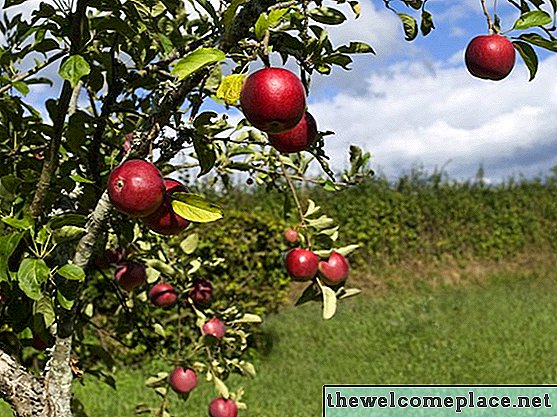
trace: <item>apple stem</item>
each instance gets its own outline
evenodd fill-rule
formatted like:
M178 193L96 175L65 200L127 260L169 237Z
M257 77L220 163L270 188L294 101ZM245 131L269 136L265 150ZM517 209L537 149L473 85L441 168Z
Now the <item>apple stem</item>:
M489 34L493 34L495 33L495 29L493 21L490 15L486 5L485 0L480 0L483 11L484 14L487 20Z
M304 212L297 194L297 191L293 183L292 179L288 173L285 165L281 159L279 160L281 167L282 174L286 180L291 191L298 213L300 220L300 224L306 233L304 235L307 241L308 248L311 249L312 246L310 237L308 232L307 234L307 226L305 221Z

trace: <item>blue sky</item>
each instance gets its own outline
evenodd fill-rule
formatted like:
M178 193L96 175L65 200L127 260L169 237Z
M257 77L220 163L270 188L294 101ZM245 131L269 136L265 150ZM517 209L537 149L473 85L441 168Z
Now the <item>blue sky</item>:
M537 79L529 83L526 68L518 57L515 68L508 78L498 83L475 79L467 73L463 60L464 48L473 37L488 31L479 0L429 0L428 9L433 13L436 29L426 38L421 37L410 43L405 41L399 19L383 6L383 0L361 0L362 16L355 21L348 5L340 6L350 18L344 25L327 27L335 46L354 40L369 42L378 54L357 56L349 72L336 67L331 77L314 76L309 99L309 109L317 120L320 130L333 130L337 135L327 137L326 146L334 169L339 170L347 165L349 145L355 144L372 153L372 167L392 178L407 172L414 166L423 166L428 172L443 166L452 178L471 179L482 163L488 180L499 181L511 176L524 175L528 177L546 174L557 164L557 123L553 122L557 109L557 57L542 53ZM497 10L504 28L510 28L519 14L504 0L498 0ZM21 6L12 8L13 12L37 6L39 0L30 0ZM59 83L53 89L42 93L56 94L59 88ZM487 0L488 7L493 10L494 0ZM48 72L55 74L54 66Z
M426 38L419 38L412 43L404 42L399 19L384 8L380 0L362 0L362 17L345 28L331 28L331 35L339 40L358 39L372 43L378 55L362 57L356 60L350 72L339 71L331 77L317 80L310 98L310 110L314 113L322 130L330 129L338 133L327 141L327 152L333 156L333 166L346 166L346 150L350 144L357 144L374 155L373 166L391 178L406 172L414 166L422 166L427 170L444 167L452 178L471 179L482 163L488 180L499 181L512 176L523 175L529 177L546 174L557 164L557 125L553 122L557 109L557 58L541 52L540 68L536 80L529 82L526 68L518 56L515 68L508 78L500 82L478 80L468 74L463 61L464 49L473 36L487 33L487 24L478 0L448 1L430 0L428 6L433 13L436 29ZM504 29L511 27L519 14L503 0L499 0L497 8ZM487 1L491 11L494 1Z

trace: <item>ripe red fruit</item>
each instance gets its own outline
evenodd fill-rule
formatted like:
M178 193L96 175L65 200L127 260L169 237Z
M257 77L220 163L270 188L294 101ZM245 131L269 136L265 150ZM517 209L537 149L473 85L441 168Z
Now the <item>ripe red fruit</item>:
M174 391L181 394L186 394L193 390L197 385L197 376L194 370L190 369L191 368L176 367L170 375L168 380L169 384Z
M190 291L189 295L192 301L197 305L201 306L205 306L209 304L211 300L213 292L213 287L210 281L204 278L196 278L193 282L193 286Z
M269 134L269 142L276 150L282 153L294 153L306 150L314 143L317 133L317 127L315 119L310 113L306 112L298 124L293 128L284 132L273 134Z
M203 324L202 329L202 335L209 335L213 336L218 339L222 339L224 337L226 330L225 326L223 322L217 318L212 318Z
M488 35L481 35L474 38L468 45L465 54L465 62L469 72L474 76L482 79L497 80L501 80L508 76L514 66L515 60L515 50L512 43L505 37L498 34L492 34Z
M264 68L253 73L245 80L240 97L240 102L244 115L253 126L263 131L277 133L293 128L301 120L306 108L306 96L304 86L298 77L290 71L280 68Z
M186 228L191 223L174 212L171 202L171 195L175 192L187 192L187 189L178 181L171 179L164 179L165 189L165 193L163 202L155 212L147 216L142 219L143 223L151 230L164 235L172 235L177 234Z
M130 261L131 262L126 262L118 266L115 272L115 278L119 285L126 291L130 291L139 286L143 284L146 280L146 271L145 266L141 264L136 262Z
M238 411L237 405L233 400L220 397L211 401L209 405L209 413L210 417L237 417Z
M158 169L151 163L143 160L129 160L116 167L110 174L108 180L108 191L111 202L118 210L134 217L143 217L152 213L158 209L163 202L165 186L162 175Z
M288 252L285 258L285 266L288 273L292 279L299 281L304 281L311 280L317 273L318 269L319 257L310 250L301 248L294 248Z
M113 265L117 264L122 261L126 257L126 253L125 249L121 247L118 247L114 249L106 249L102 255L98 255L95 259L95 265L100 269L106 269Z
M289 242L293 243L297 242L299 236L298 232L294 229L292 228L290 228L284 231L284 238Z
M148 294L149 299L155 306L162 307L167 307L175 303L177 299L177 294L173 286L165 282L161 282L153 286L150 290Z
M319 262L319 269L320 275L322 279L326 284L331 285L337 285L341 283L346 280L349 274L349 264L346 258L341 254L335 251L333 251L330 256L328 261L323 261Z

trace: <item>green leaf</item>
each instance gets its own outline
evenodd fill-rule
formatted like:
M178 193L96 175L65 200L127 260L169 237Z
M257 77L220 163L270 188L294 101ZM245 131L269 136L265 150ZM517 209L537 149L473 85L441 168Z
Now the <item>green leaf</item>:
M28 83L26 83L22 81L18 81L18 82L13 83L13 87L18 91L24 96L26 96L29 92L30 90L27 84Z
M76 265L71 264L67 264L58 269L57 273L61 276L69 280L79 281L83 281L85 278L85 274L84 270L80 267Z
M216 161L216 154L211 144L204 135L195 134L193 138L193 143L195 152L201 169L198 175L198 177L206 174L211 171Z
M368 44L364 42L350 42L350 44L349 45L345 45L338 48L337 51L343 53L370 53L375 54L375 52L372 47Z
M90 66L85 59L80 55L72 55L67 59L63 62L59 70L59 75L65 80L69 81L72 88L76 86L81 78L86 75L90 74Z
M50 274L50 270L46 264L42 259L32 259L28 258L23 260L17 273L18 284L21 290L30 298L34 300L38 300L42 297L41 290L41 284L47 281Z
M359 2L354 0L353 1L349 1L349 3L352 9L356 19L360 17L361 13L361 6Z
M272 9L268 16L268 27L270 28L274 28L278 26L281 22L282 21L284 16L289 10L288 8L282 8L278 9Z
M34 314L39 314L43 316L44 322L47 328L51 326L55 320L55 314L51 299L43 296L35 302L33 308Z
M59 289L56 294L58 303L65 309L67 310L71 310L75 302L75 300L66 298L66 297Z
M166 334L163 326L159 323L155 323L154 326L154 332L158 335L162 337L166 337Z
M94 184L95 182L82 176L78 174L73 174L69 177L73 180L78 183L83 183Z
M233 321L233 323L262 323L262 318L258 315L249 313L245 313L241 318Z
M24 230L33 229L34 225L34 222L32 218L26 216L21 219L16 218L12 217L6 217L2 218L2 221L12 227L20 230Z
M177 61L171 72L177 76L181 80L185 79L194 73L208 66L224 60L226 56L225 53L218 49L214 48L201 48L194 51Z
M172 193L172 207L175 212L182 217L190 221L200 223L206 223L216 221L223 217L223 212L222 208L215 204L207 201L203 196L197 194L183 193Z
M146 261L146 263L149 267L153 268L159 271L163 274L170 276L173 276L177 271L170 265L169 264L157 259L150 259Z
M550 15L546 12L539 10L535 10L524 13L520 16L515 22L512 29L517 30L522 30L538 26L543 26L551 23L552 19Z
M433 17L431 13L427 11L424 10L421 16L420 30L421 30L423 36L427 36L434 28L435 30L435 26L433 22Z
M355 296L361 293L362 291L359 289L354 288L344 289L343 287L343 289L340 294L342 294L338 297L339 301L340 299L344 299Z
M228 34L232 26L232 24L236 15L236 12L239 7L248 0L232 0L230 4L223 14L223 19L222 19L225 30L227 34Z
M0 281L8 281L9 277L8 272L8 261L11 256L19 244L24 234L23 232L15 232L1 237L0 238Z
M231 74L224 77L221 82L217 90L216 94L217 98L223 100L226 104L231 105L235 105L238 101L240 97L243 85L245 79L245 75L241 74Z
M336 295L334 291L330 288L326 286L321 287L323 298L323 319L327 320L333 317L336 311L337 301Z
M346 19L345 15L340 11L336 9L324 6L321 7L310 9L309 15L312 19L318 22L323 24L334 25L342 24Z
M256 39L258 40L262 40L264 36L266 31L269 29L269 25L268 20L266 13L261 13L256 22L254 26L254 34Z
M557 42L547 39L536 33L529 33L525 34L521 34L518 38L534 45L548 50L553 52L557 52Z
M417 21L411 16L407 14L401 13L397 13L403 24L403 28L405 33L405 39L408 41L412 41L417 37L418 33L418 28Z
M24 3L24 2L28 0L5 0L3 7L3 9L8 9L6 8L10 7Z
M524 61L530 73L529 81L532 81L535 77L538 67L538 58L532 46L526 42L520 41L513 41L513 45L520 55Z
M219 378L214 375L213 376L213 384L214 382L216 392L222 397L226 399L228 399L230 395L229 390L225 383Z
M197 233L193 233L189 235L180 243L180 247L184 253L189 255L193 253L196 249L198 245L199 241L199 237Z
M360 245L356 244L351 244L353 245L348 245L334 250L344 256L348 256L351 253L360 248Z

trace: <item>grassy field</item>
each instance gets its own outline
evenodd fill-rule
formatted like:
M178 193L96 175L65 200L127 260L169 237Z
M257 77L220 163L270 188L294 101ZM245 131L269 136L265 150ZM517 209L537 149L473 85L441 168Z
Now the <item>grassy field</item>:
M391 293L377 298L366 295L341 303L337 316L331 321L323 322L317 305L289 308L267 319L260 342L264 348L257 362L259 376L252 380L242 381L232 380L231 385L234 389L240 381L246 388L245 400L249 405L249 410L241 412L242 416L272 417L276 416L307 417L320 415L321 386L328 383L391 384L540 384L557 382L557 363L554 358L557 350L557 273L506 273L492 275L487 279L468 285L452 285ZM143 384L144 372L158 367L151 362L140 369L120 370L117 375L118 387L117 392L86 377L83 386L76 383L76 395L90 417L133 416L135 404L143 402L155 407L158 400ZM173 393L170 397L177 415L206 416L206 404L213 395L210 384L202 383L187 403L180 403ZM7 409L0 408L0 415L10 415Z
M262 352L256 363L260 375L253 380L243 381L232 380L230 386L235 389L238 383L244 383L249 410L241 412L240 416L289 417L319 416L321 411L320 400L322 385L327 383L392 384L540 384L557 382L556 340L557 330L557 273L497 273L475 284L442 286L434 289L425 286L419 290L394 292L378 298L367 295L344 302L333 320L326 322L321 321L318 304L288 309L267 319L261 339ZM76 395L90 417L120 416L135 416L134 405L143 402L155 407L157 397L142 385L144 373L157 368L157 364L145 364L144 369L120 370L117 375L119 389L115 391L86 377L83 386L76 383ZM176 415L206 416L206 404L214 394L209 383L202 383L187 403L180 403L172 392L170 397ZM10 415L8 410L0 407L0 416Z

